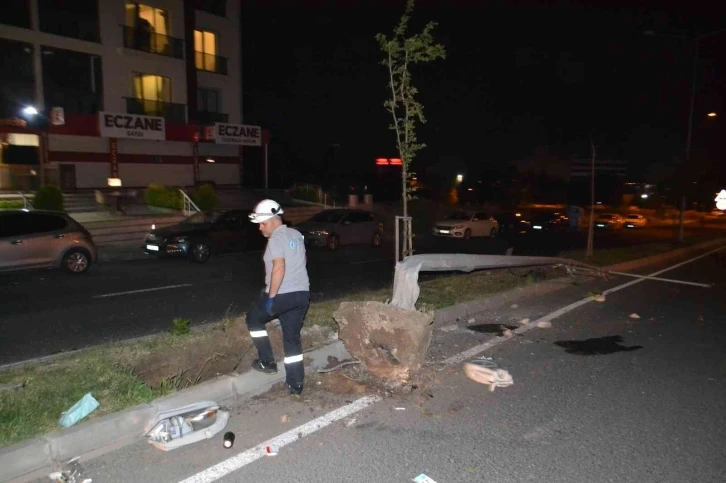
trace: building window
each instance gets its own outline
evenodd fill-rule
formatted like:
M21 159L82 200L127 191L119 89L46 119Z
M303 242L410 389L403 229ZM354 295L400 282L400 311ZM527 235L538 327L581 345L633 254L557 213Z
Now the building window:
M215 89L205 88L199 88L197 94L198 111L217 113L221 111L221 104L219 91Z
M143 114L151 116L160 116L164 117L166 105L171 103L171 79L166 77L155 75L134 73L134 97L138 102Z
M0 16L0 24L11 25L17 27L29 29L31 28L31 21L30 0L23 0L14 2L12 7L8 8L7 6L2 10L2 14Z
M228 122L228 114L222 113L222 104L220 92L216 89L206 88L199 88L197 92L197 99L198 121L203 125L211 125L218 122L224 123Z
M133 33L134 48L145 51L165 55L169 55L170 45L171 37L170 39L169 15L165 10L134 2L126 2L126 26Z
M217 37L215 33L207 31L195 30L194 33L195 59L195 64L197 69L206 71L217 72Z
M38 8L39 28L42 32L94 42L100 42L98 0L38 0Z
M100 57L80 52L50 47L41 46L43 81L43 89L46 110L62 106L67 114L93 114L102 109L103 95L102 61Z
M226 17L226 0L205 0L203 1L197 2L197 9L203 11L222 17Z

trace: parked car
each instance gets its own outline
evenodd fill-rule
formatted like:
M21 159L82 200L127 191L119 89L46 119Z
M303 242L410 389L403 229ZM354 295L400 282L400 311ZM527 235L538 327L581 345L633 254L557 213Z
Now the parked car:
M70 273L77 274L85 273L97 259L98 251L90 233L80 224L64 213L38 210L9 210L0 212L0 271L6 271L41 268L61 268Z
M146 236L143 249L147 254L157 256L186 257L198 263L204 263L213 255L251 250L262 248L267 242L259 231L259 225L250 222L248 217L249 211L241 210L211 210L197 213L177 224L153 231Z
M608 213L605 213L598 215L594 222L595 228L604 229L622 229L624 225L624 220L621 215Z
M624 217L624 223L626 228L630 228L643 227L647 225L648 221L646 217L642 215L638 214L629 214Z
M310 219L295 226L305 238L307 246L325 247L333 251L344 245L368 244L378 247L382 245L384 224L370 211L347 209L332 209L318 213Z
M500 213L495 216L498 224L498 233L508 235L524 235L531 229L531 222L524 218L521 213Z
M545 213L539 213L533 216L531 220L531 230L534 232L559 232L568 230L569 226L569 218L563 214L558 212L549 212Z
M432 231L434 236L446 237L463 238L495 236L499 230L499 224L494 218L485 212L480 212L458 211L443 220L436 222Z

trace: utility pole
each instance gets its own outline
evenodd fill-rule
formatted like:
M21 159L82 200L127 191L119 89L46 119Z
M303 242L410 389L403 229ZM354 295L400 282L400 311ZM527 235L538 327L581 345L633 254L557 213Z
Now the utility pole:
M588 232L588 236L586 252L586 260L593 256L594 242L594 217L595 195L595 166L596 150L593 139L590 137L591 153L591 184L590 188L591 204Z

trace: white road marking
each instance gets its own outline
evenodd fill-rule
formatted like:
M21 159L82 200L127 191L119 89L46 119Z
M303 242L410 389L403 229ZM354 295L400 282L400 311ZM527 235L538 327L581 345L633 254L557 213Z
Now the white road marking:
M252 463L266 455L266 446L278 450L297 441L302 437L307 436L337 421L345 418L381 400L378 396L366 396L309 422L251 448L182 481L181 483L209 483L217 480Z
M159 287L144 289L129 291L106 294L93 296L94 299L101 298L105 298L119 296L141 293L163 290L185 287L189 287L193 284L178 284L174 285Z
M448 365L460 363L496 346L508 340L518 334L522 334L536 327L539 322L549 322L578 308L590 302L594 301L595 295L578 301L563 307L542 317L512 331L512 335L505 337L498 337L484 343L480 344L460 353L445 359L442 363ZM721 247L698 256L650 274L648 276L653 277L675 269L703 258L724 249L725 247ZM603 291L602 295L606 295L617 292L636 284L646 281L648 279L637 279Z

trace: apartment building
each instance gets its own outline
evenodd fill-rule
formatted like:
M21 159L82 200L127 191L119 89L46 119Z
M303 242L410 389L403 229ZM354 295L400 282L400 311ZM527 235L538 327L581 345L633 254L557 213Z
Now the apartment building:
M0 190L32 189L43 182L56 182L64 191L111 186L144 187L152 183L189 186L202 181L212 181L219 185L239 185L242 172L242 145L261 145L261 129L241 125L241 69L240 0L16 0L4 7L0 22L0 139Z

